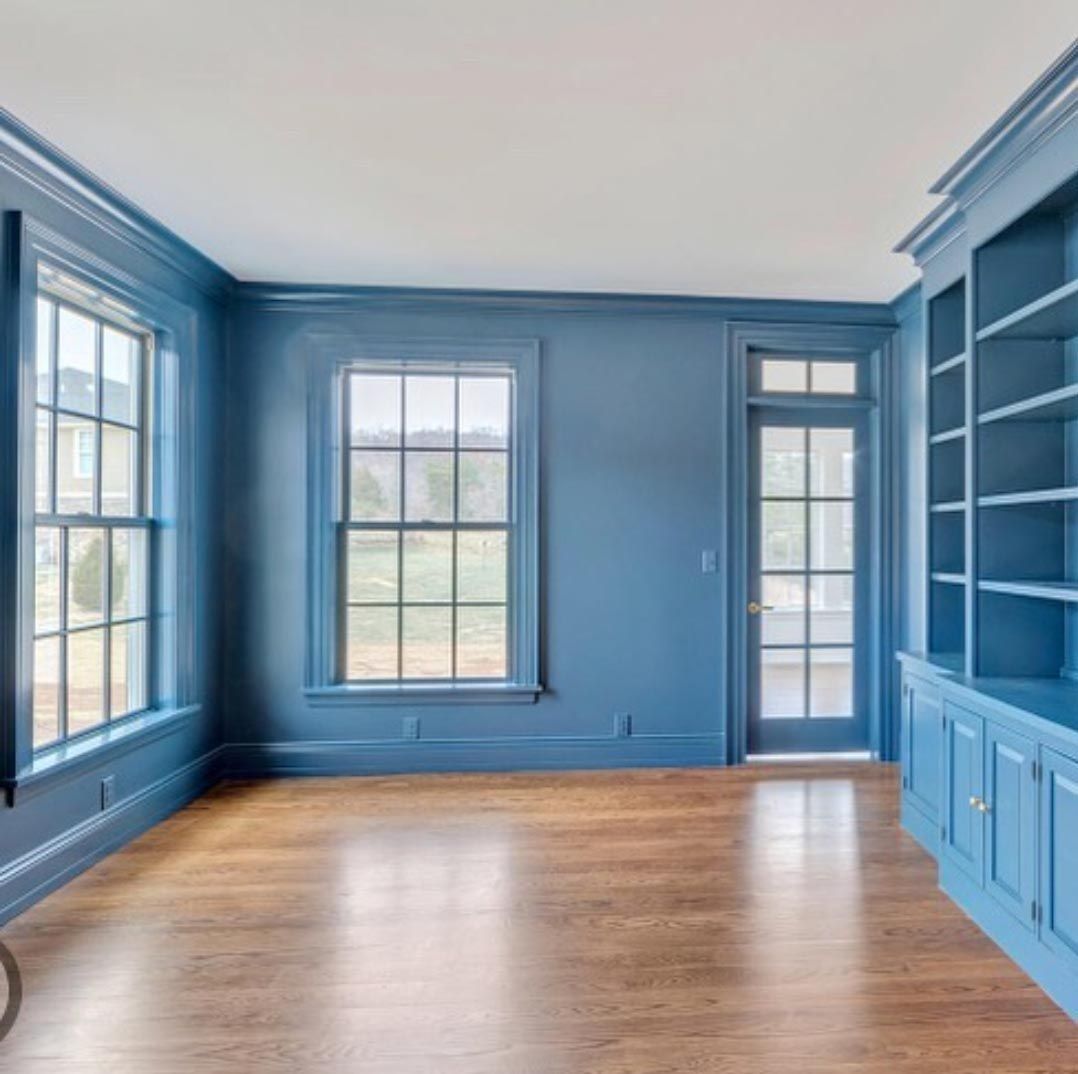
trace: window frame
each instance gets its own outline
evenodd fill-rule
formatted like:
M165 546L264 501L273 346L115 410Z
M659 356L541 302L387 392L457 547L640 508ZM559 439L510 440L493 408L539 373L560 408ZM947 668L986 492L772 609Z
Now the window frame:
M0 697L0 785L6 790L9 803L102 753L166 733L178 722L202 710L196 696L202 682L195 640L198 582L195 414L197 317L189 306L114 265L26 213L9 210L3 220L9 271L1 320L10 352L18 357L0 377L3 401L17 418L6 431L11 460L0 468L0 494L14 506L0 524L0 593L4 602L0 625L0 666L4 680L14 685ZM153 499L144 505L156 538L149 582L149 707L34 752L32 718L34 610L37 303L40 270L46 266L76 282L92 299L152 338L153 374L143 390L144 405L153 414L143 462L153 469L148 481Z
M304 694L312 704L443 703L489 701L501 703L535 701L542 691L539 673L539 346L536 340L442 340L403 338L362 339L346 333L316 334L311 341L308 394L308 625ZM510 437L509 520L510 540L507 612L508 677L504 680L408 680L365 683L344 678L343 628L345 569L342 533L347 534L347 505L344 501L346 453L344 392L349 371L356 369L373 372L481 375L504 371L512 375Z
M50 305L49 399L35 398L35 418L43 411L50 415L48 496L44 509L35 502L34 531L55 530L60 543L60 618L54 630L43 631L33 622L33 644L55 639L59 646L57 737L31 749L36 756L144 713L151 708L153 595L152 582L158 542L154 516L152 443L154 421L153 384L155 333L147 326L120 314L117 304L83 289L82 279L53 270L51 261L40 261L34 305L44 300ZM95 398L93 413L61 408L59 394L59 323L65 309L94 322ZM69 654L72 636L98 630L104 633L101 719L72 733L67 688L70 682ZM67 616L71 574L71 535L75 532L97 532L104 537L101 622L74 626ZM104 403L104 332L109 328L137 340L137 364L133 367L137 388L137 412L126 421L106 415ZM112 563L117 531L143 532L146 579L145 607L139 615L115 617ZM115 629L143 625L142 660L143 703L113 716L112 678ZM135 466L128 471L132 481L130 514L113 514L105 509L104 433L108 427L134 433ZM72 475L91 482L90 511L61 511L59 505L59 417L87 420L91 427L74 429ZM83 440L89 440L89 467L82 471ZM134 545L130 545L128 571L134 560Z

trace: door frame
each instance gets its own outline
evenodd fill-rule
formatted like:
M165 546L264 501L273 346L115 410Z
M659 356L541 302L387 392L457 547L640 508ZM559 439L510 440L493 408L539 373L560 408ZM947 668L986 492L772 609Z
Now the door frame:
M892 407L896 397L895 324L847 325L756 321L727 323L725 335L725 464L721 494L725 519L723 561L726 569L723 602L725 732L727 763L742 764L748 756L748 681L749 519L750 409L758 405L833 408L837 402L827 395L811 401L803 395L754 397L751 367L755 353L763 352L810 358L844 357L858 360L863 370L859 396L841 398L843 408L859 407L867 413L869 461L868 485L868 600L864 618L867 626L865 688L868 710L870 756L887 761L899 758L900 698L898 669L894 659L894 641L899 636L900 568L897 555L900 512L898 472L901 456Z
M850 428L854 435L853 495L854 541L853 575L852 702L855 712L849 717L811 719L810 712L802 715L796 724L778 719L756 728L757 752L761 752L759 740L765 727L774 741L771 752L860 751L868 748L869 724L867 713L869 660L864 634L870 600L870 474L866 463L872 459L866 406L854 400L847 406L832 404L821 406L806 400L802 406L761 404L750 407L749 420L750 449L747 482L747 512L746 576L750 600L762 600L764 574L757 553L762 530L760 510L763 494L759 485L762 427ZM760 635L761 617L746 615L746 722L749 744L753 738L753 716L760 703L759 681L762 653ZM817 744L791 742L802 730L820 740ZM811 639L806 639L807 685L811 683ZM810 600L810 589L806 587L804 600ZM847 741L854 732L858 742ZM792 569L786 573L801 573Z

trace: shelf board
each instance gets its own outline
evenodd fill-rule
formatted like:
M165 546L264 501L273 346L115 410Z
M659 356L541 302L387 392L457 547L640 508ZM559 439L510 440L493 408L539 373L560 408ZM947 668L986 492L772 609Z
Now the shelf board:
M935 377L961 366L966 362L966 352L964 351L934 365L930 369L930 376Z
M930 505L930 512L935 513L948 513L964 511L966 505L964 500L953 501L934 503Z
M1075 279L980 330L976 336L978 342L994 339L1064 339L1078 334L1078 279Z
M982 425L1002 421L1046 422L1069 420L1078 417L1078 384L1071 384L996 408L979 415L978 422Z
M1078 602L1078 582L1059 580L1005 580L983 579L978 582L978 587L981 591L1069 602Z
M928 442L932 445L942 444L963 438L966 433L965 426L960 426L931 435Z
M1019 505L1059 502L1078 500L1078 487L1073 486L1061 487L987 495L978 498L978 507L1014 506Z
M937 583L955 585L966 585L966 580L965 575L961 573L947 572L931 572L930 576L932 583Z

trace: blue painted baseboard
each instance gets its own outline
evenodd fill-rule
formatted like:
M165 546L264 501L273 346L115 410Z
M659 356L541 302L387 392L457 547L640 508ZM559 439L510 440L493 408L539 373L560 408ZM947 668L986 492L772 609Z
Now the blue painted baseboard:
M222 772L231 777L365 775L400 773L580 769L679 766L722 766L725 762L725 739L721 733L706 735L643 735L624 738L598 737L508 737L477 740L455 740L237 743L227 747Z
M915 806L909 803L904 797L901 804L901 823L904 830L909 834L934 858L939 858L939 828L937 823L929 818Z
M198 797L218 780L222 749L218 747L118 803L113 807L78 824L0 869L0 924L4 923L49 893Z
M975 923L1073 1019L1078 1020L1078 977L1070 972L1059 958L1046 948L1031 929L1026 928L943 855L940 861L940 887Z

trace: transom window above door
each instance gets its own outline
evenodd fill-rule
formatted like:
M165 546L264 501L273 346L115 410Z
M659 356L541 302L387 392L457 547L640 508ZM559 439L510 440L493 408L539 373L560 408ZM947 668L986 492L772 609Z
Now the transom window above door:
M756 373L759 392L763 394L796 394L852 396L858 393L858 362L853 359L831 358L805 358L771 355L758 357Z

